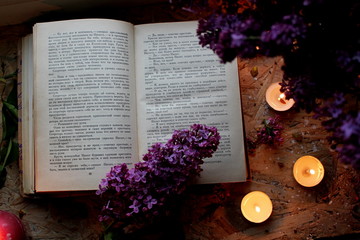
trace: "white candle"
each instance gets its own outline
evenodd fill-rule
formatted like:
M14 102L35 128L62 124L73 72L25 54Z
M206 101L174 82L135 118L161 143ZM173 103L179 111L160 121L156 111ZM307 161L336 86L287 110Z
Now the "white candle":
M272 207L273 209L272 203L269 197L264 192L258 191L254 191L249 193L242 199L241 206L241 211L244 217L248 220L255 223L259 223L263 222L269 218L272 212Z
M312 156L303 156L296 161L293 167L293 174L296 181L303 186L307 187L311 187L315 186L321 182L324 176L324 168L321 162L316 158Z
M266 92L266 100L270 107L277 111L285 111L291 108L294 104L295 103L293 99L291 99L287 100L284 93L280 92L281 85L280 87L279 82L275 82L277 83L272 83L268 88Z

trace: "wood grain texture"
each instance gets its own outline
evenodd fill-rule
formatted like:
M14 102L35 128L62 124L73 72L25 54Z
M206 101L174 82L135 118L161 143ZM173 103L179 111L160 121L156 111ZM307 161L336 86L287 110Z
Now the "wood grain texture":
M350 167L344 165L336 160L336 154L330 150L326 140L327 134L321 126L320 122L307 113L291 110L284 112L276 112L269 107L265 100L265 91L270 84L281 80L282 73L281 68L282 58L258 58L256 59L239 61L240 78L246 136L255 137L256 130L261 124L262 120L276 115L280 116L281 122L284 127L283 135L285 139L283 144L277 147L271 147L264 145L259 146L253 155L249 155L249 161L251 172L251 180L245 183L229 184L221 184L222 191L226 194L225 198L214 203L209 203L209 199L204 196L194 198L190 205L188 211L198 210L187 226L187 239L205 240L210 239L228 240L257 239L313 239L324 237L337 236L350 233L360 232L360 221L356 216L356 212L359 206L359 173ZM259 224L250 223L242 216L239 205L243 196L253 190L259 190L268 194L273 203L273 212L271 216L266 222ZM297 159L304 155L312 155L320 159L325 168L325 176L322 182L317 186L310 188L301 187L294 179L292 173L293 165ZM258 67L259 73L255 79L251 76L250 71L254 66ZM217 208L210 214L205 211L211 204L215 204ZM198 216L205 216L209 217L193 220ZM211 192L208 196L212 196L215 192Z
M314 239L354 233L360 234L360 203L359 199L360 181L360 173L352 168L337 161L336 154L331 151L326 140L327 134L321 126L320 122L307 113L291 110L284 112L276 112L265 103L265 91L272 82L280 81L282 76L282 58L260 58L238 61L246 137L255 137L256 129L261 126L262 120L278 114L284 127L284 143L278 147L260 146L249 158L251 177L250 182L226 184L191 186L188 190L179 209L180 214L177 219L178 226L183 232L183 239L192 240L303 239ZM29 239L73 239L86 240L99 239L103 228L96 220L100 207L98 196L30 199L22 197L19 190L20 183L18 164L12 164L7 168L8 172L6 184L0 191L0 209L8 211L20 216L25 226ZM273 203L273 213L266 222L259 224L250 223L241 215L240 202L244 195L253 190L263 191L269 195ZM313 155L320 159L325 168L325 177L318 186L311 188L302 187L293 179L292 170L294 162L303 155ZM122 10L122 18L136 23L178 20L190 20L194 17L178 11L174 12L162 5L128 10ZM30 31L29 25L1 27L0 36L0 60L8 62L9 71L16 69L16 61L7 61L5 56L16 56L17 40ZM144 231L141 239L159 239L157 235ZM251 77L250 71L255 65L259 72L256 78ZM175 236L167 239L181 239Z

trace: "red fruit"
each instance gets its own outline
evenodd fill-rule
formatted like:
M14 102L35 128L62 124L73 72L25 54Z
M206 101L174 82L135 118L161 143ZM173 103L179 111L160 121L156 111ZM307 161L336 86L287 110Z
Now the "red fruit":
M18 217L13 214L3 211L0 210L0 240L25 240L26 238L25 230L21 221Z

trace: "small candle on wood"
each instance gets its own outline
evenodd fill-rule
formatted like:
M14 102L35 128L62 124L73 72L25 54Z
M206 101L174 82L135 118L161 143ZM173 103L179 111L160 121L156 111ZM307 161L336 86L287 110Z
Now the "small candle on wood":
M316 158L312 156L303 156L298 159L295 163L293 167L293 174L296 181L303 186L307 187L311 187L315 186L321 182L324 176L324 168L321 162Z
M272 207L273 209L272 203L268 195L263 192L259 191L254 191L249 193L242 199L241 206L241 211L244 217L248 220L255 223L259 223L263 222L269 218L272 212Z
M281 86L280 86L279 82L275 82L277 83L272 83L268 88L266 92L266 100L270 107L277 111L285 111L291 108L294 104L295 103L293 99L291 99L287 100L285 94L280 91Z

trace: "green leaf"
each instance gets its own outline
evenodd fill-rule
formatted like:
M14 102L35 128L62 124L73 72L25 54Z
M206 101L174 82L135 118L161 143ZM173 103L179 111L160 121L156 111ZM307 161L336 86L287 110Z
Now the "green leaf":
M9 110L10 113L17 119L18 119L18 111L16 107L17 106L15 106L12 104L8 102L4 101L3 104L4 107Z
M12 140L10 140L7 147L6 154L3 160L3 164L2 165L4 169L7 164L7 161L9 157L12 147Z
M18 143L13 141L14 140L10 140L7 146L8 147L2 147L0 150L0 159L2 160L0 166L0 187L1 189L4 185L6 178L6 173L7 175L6 169L5 167L16 160L18 160L19 154L19 145Z
M113 240L113 236L112 232L109 232L104 235L104 240Z
M16 134L18 123L17 94L17 88L16 81L17 71L0 78L0 82L7 84L7 83L11 81L12 88L8 96L6 101L3 101L2 114L2 140L0 143L0 188L3 188L6 178L6 166L18 159L19 155L19 145L11 139L16 136ZM5 65L0 66L5 68Z
M16 132L18 127L18 123L17 121L9 111L7 108L3 107L3 129L3 140L7 140L16 136Z
M6 101L8 103L15 106L15 108L17 108L18 100L17 91L16 82L14 82L14 85L7 98Z
M8 74L3 77L5 79L9 79L15 77L17 77L18 71L17 70L12 73Z
M1 145L0 152L0 166L2 166L7 152L7 144L5 140L1 142L0 145Z
M4 168L11 163L17 160L18 160L19 154L19 145L18 143L13 141L14 140L10 140L7 146L2 148L0 152L1 161L2 163L0 166L2 166Z
M106 240L112 240L123 239L125 237L123 231L121 230L113 229L115 230L107 231L105 232L103 236L103 239Z
M2 118L3 120L3 140L5 139L9 139L15 137L18 126L18 122L17 115L18 112L15 106L4 101L2 112L3 116Z
M114 227L114 223L115 224L117 223L113 221L112 222L106 225L104 225L104 231L102 235L102 240L110 240L123 239L124 237L124 232L122 227Z
M18 161L19 157L19 145L18 143L13 141L14 140L11 140L12 144L10 145L12 145L10 151L10 153L8 157L6 165L8 165L16 161Z

